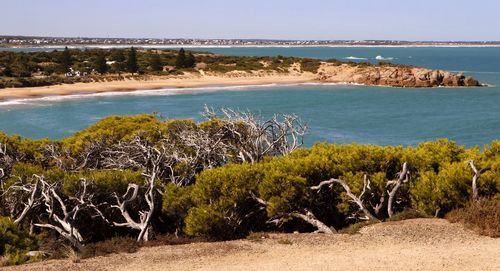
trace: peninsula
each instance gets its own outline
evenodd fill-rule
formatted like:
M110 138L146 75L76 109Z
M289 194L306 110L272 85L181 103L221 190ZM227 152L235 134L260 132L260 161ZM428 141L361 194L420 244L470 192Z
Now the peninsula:
M169 88L183 88L211 86L282 84L313 83L329 83L371 85L395 87L473 87L482 85L474 78L451 72L383 62L376 63L358 62L342 62L334 59L326 60L280 56L272 57L255 57L227 56L205 52L188 52L184 50L126 49L66 49L62 51L42 52L0 52L0 100L57 95L86 94L103 92Z

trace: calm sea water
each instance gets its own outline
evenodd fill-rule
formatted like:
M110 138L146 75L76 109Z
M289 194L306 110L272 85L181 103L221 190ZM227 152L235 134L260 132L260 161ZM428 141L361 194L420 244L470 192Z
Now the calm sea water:
M199 48L195 50L234 55L278 55L319 58L323 59L334 58L348 60L375 62L384 59L397 63L410 64L454 71L461 71L493 86L485 88L455 88L407 89L376 87L320 85L246 87L217 87L193 90L169 90L121 95L63 98L51 98L0 103L0 130L13 134L34 138L48 137L54 139L65 137L109 115L123 115L158 112L165 118L186 118L201 119L200 112L205 104L215 107L229 107L252 111L268 117L275 113L295 113L309 123L310 132L306 139L308 146L317 141L345 143L355 142L388 145L414 145L422 141L446 137L468 146L488 144L491 140L500 139L500 86L500 52L500 48L411 48L329 48L325 47L307 48Z

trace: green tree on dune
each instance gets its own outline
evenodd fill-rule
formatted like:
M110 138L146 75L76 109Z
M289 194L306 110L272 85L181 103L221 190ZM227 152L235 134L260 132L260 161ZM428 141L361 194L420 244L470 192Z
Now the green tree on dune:
M177 56L175 65L177 69L178 68L191 68L195 66L196 60L194 56L191 52L189 52L186 54L185 50L182 48L181 47Z
M131 72L133 74L137 72L138 71L137 54L136 49L133 47L132 46L128 53L128 56L126 64L127 71Z
M126 60L125 56L123 52L123 50L119 49L113 49L111 53L111 60L113 61L120 62L124 62Z
M124 50L120 49L114 49L111 51L111 55L110 57L113 62L114 60L114 62L111 66L113 71L111 72L115 72L119 74L120 75L125 69L125 64L126 58L124 54Z
M185 50L182 48L181 48L178 53L175 64L176 68L185 68L186 61L186 57Z
M14 74L13 73L12 69L10 65L7 65L2 72L3 76L10 77Z
M61 54L59 61L61 68L64 72L68 72L72 64L72 60L71 53L68 48L69 47L65 47L64 51Z
M160 54L155 53L151 55L149 61L149 65L152 71L162 71L163 67L163 66Z
M196 60L194 56L191 52L189 52L186 58L185 65L186 68L191 68L195 66L196 62Z
M103 74L107 72L108 71L108 67L106 63L106 58L104 53L102 52L100 52L95 60L94 65L94 69L101 74Z

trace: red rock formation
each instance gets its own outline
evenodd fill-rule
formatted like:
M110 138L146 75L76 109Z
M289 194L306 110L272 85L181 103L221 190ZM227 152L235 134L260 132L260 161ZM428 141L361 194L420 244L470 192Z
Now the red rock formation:
M450 87L471 87L482 86L479 82L473 78L462 74L458 74L440 70L434 70L409 66L397 65L359 65L345 64L337 65L324 62L318 71L318 79L324 82L347 83L351 83L369 85L376 85L398 87L437 87L441 86Z

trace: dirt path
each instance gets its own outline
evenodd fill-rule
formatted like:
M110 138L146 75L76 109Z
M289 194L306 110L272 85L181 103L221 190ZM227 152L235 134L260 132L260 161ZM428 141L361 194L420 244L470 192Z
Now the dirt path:
M139 252L131 254L120 254L84 260L79 263L73 263L68 260L56 260L15 267L5 268L5 270L174 270L178 271L187 270L483 270L500 270L500 240L476 235L457 224L451 224L444 220L434 219L415 219L398 222L392 222L374 225L363 228L360 234L351 235L339 234L331 236L315 234L274 234L265 239L236 241L142 248Z

